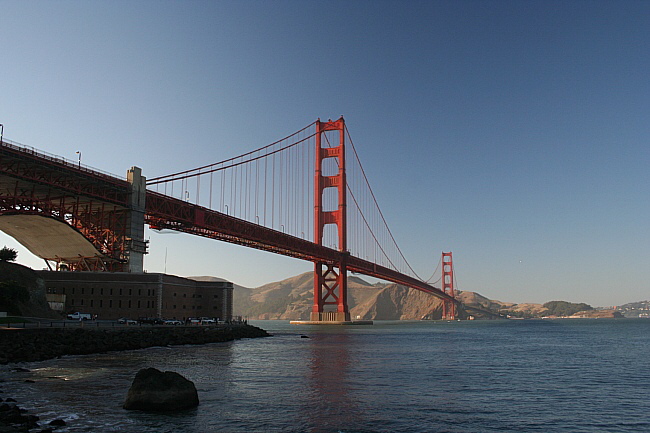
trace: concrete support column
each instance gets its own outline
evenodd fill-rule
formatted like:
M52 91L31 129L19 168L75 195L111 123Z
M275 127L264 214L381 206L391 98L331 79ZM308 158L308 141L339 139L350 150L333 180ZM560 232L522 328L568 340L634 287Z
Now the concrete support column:
M232 309L233 301L232 303L233 289L233 283L226 283L226 286L223 291L223 300L222 313L221 320L232 320Z
M128 260L128 272L139 273L143 273L144 267L144 255L147 254L147 244L144 238L144 221L146 206L146 179L142 174L142 170L138 167L133 166L127 172L127 180L130 184L129 203L130 210L127 222Z

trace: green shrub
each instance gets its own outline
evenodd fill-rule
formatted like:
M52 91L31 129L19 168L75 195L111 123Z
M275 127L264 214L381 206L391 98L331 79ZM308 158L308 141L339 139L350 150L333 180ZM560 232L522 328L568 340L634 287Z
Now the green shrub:
M9 248L5 246L1 249L0 250L0 261L11 262L15 261L17 258L18 253L15 249Z
M18 304L23 304L28 302L30 298L28 290L12 281L0 282L0 311L5 311L10 314L16 315L20 315Z
M549 310L548 315L563 316L570 316L580 311L592 310L594 308L589 305L584 303L573 303L565 301L551 301L542 305Z

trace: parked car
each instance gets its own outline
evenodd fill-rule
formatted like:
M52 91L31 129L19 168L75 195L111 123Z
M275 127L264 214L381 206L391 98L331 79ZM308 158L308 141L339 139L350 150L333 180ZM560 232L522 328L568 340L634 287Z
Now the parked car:
M121 324L132 325L138 324L139 323L135 320L126 318L119 318L117 322Z
M203 324L216 324L216 323L215 319L206 317L201 317L200 319L200 323Z
M184 324L179 320L173 319L167 319L169 320L164 320L164 324L167 325L180 325Z

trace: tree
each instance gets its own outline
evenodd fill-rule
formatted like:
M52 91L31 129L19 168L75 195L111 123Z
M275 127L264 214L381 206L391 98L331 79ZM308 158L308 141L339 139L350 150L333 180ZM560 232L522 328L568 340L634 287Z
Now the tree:
M5 246L1 249L0 250L0 261L7 262L12 262L16 260L17 258L18 253L15 249L9 248Z
M584 303L573 303L565 301L551 301L542 305L549 310L548 314L556 316L570 316L580 311L591 310L594 308L589 305Z

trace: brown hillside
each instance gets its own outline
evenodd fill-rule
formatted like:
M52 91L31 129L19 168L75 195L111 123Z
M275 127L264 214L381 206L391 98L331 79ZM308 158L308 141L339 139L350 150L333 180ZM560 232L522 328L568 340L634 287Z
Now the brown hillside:
M504 302L496 300L491 300L477 293L464 291L458 293L457 297L461 302L469 307L479 308L495 312L501 312L505 314L512 314L516 316L541 317L549 310L542 305L531 303L522 303L520 304Z
M371 284L356 276L349 276L348 281L348 302L352 318L368 320L400 320L439 319L441 315L441 301L434 296L415 290L396 285L376 284ZM258 288L250 289L249 303L242 310L241 314L251 318L289 320L309 319L313 303L313 274L309 272L282 281L266 284ZM240 311L240 306L234 304L235 311Z
M364 302L351 310L351 316L356 319L371 320L409 320L432 319L440 319L442 315L441 308L442 302L438 298L420 291L402 286L393 284L380 290Z
M249 318L291 320L309 319L313 303L313 272L308 272L280 281L266 284L260 287L248 290L248 299L244 299L234 296L234 307L235 314L240 314ZM373 285L356 276L350 276L348 280L348 301L350 309L365 301L386 285L382 284Z

